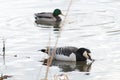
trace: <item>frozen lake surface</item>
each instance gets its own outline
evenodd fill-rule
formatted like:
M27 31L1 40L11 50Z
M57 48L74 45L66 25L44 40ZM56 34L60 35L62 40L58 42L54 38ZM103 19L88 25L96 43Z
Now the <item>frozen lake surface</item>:
M54 75L67 74L70 80L79 80L77 79L86 80L120 80L120 8L120 1L118 0L73 0L69 13L62 29L62 31L57 46L68 46L85 47L90 49L92 53L92 57L96 60L93 64L89 65L85 63L81 63L83 64L72 62L74 63L64 62L55 62L54 61L53 66L50 67L49 76L49 80L53 80L52 79ZM46 54L42 54L39 50L48 46L49 38L50 34L51 36L51 45L54 46L59 32L54 30L56 29L51 26L45 26L43 25L37 26L34 21L34 13L43 12L51 12L56 8L58 8L62 10L63 14L66 14L67 9L70 2L70 0L0 0L0 53L2 56L2 40L4 37L6 44L6 54L5 65L3 65L3 58L4 57L0 56L0 74L14 76L6 80L39 80L43 78L44 78L46 70L46 66L42 65L44 63L39 62L48 56ZM64 16L60 16L63 18L64 20Z

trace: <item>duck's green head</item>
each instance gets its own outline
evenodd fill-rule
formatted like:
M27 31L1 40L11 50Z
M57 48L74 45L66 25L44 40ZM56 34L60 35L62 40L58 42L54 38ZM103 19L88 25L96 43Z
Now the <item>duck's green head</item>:
M60 9L55 9L53 13L53 16L57 16L63 13L61 11Z

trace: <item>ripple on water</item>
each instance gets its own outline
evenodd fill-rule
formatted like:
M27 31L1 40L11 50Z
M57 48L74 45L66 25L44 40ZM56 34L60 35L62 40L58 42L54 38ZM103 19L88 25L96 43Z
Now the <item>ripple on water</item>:
M108 34L112 36L112 35L116 35L115 36L120 34L120 30L110 30L112 31L107 31Z

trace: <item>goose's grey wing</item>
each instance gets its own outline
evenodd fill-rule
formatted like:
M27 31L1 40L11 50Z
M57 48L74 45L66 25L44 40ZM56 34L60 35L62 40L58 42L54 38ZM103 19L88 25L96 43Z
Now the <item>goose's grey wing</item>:
M61 47L56 49L56 54L61 55L70 56L71 53L74 53L79 49L75 47Z

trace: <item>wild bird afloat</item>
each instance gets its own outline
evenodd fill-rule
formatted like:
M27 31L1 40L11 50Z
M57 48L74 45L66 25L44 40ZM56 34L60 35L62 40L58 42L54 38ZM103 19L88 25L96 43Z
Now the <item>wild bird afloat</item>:
M41 49L41 51L48 54L49 52L49 56L53 56L53 55L55 51L54 59L64 61L86 61L87 59L93 61L94 61L91 57L90 55L91 51L89 49L85 48L79 48L68 46L66 47L59 47L55 49L53 48Z
M62 19L58 16L63 13L61 11L60 9L56 9L52 12L54 13L50 12L46 12L38 13L35 14L35 23L45 25L60 26L59 25Z

